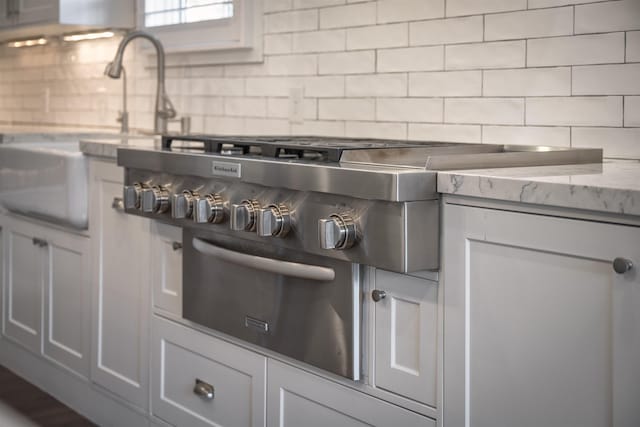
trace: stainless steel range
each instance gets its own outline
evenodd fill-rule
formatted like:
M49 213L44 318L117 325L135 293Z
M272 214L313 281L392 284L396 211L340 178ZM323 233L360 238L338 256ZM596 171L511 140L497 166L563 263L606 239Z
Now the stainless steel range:
M183 317L189 320L355 380L360 379L361 346L362 269L364 264L401 273L439 269L439 202L436 190L436 169L601 162L602 150L551 149L544 147L510 147L499 145L432 143L304 137L163 137L161 152L126 148L118 150L118 164L125 167L124 209L129 213L168 222L183 228Z

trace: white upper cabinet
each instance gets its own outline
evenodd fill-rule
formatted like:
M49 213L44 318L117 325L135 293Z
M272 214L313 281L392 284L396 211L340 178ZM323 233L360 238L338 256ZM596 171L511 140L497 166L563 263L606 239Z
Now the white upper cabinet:
M446 204L444 211L443 257L444 323L444 427L508 427L569 426L592 427L632 427L640 424L640 228L636 227ZM625 260L634 265L625 273Z
M46 35L57 35L70 32L87 31L93 28L97 29L112 28L133 28L135 24L135 2L130 0L96 0L92 1L80 0L0 0L0 39L4 40Z

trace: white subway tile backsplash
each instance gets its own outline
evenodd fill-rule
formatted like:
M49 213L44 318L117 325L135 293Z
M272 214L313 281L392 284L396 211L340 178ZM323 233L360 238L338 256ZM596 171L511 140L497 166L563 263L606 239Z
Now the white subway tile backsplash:
M488 70L484 71L483 82L483 96L567 96L571 95L571 67L563 67L561 68L540 68L505 70Z
M266 116L266 98L233 97L228 97L224 99L224 110L226 115L231 116L256 117L261 117Z
M272 34L270 35L265 35L264 40L264 50L265 54L287 54L292 52L292 34Z
M291 124L291 133L295 135L319 135L339 137L345 136L345 121L305 121L300 124Z
M603 148L605 157L613 158L632 159L640 159L640 128L586 128L574 127L572 130L572 147L597 148Z
M402 48L378 50L377 57L377 72L398 72L415 71L442 70L444 67L444 46L430 46L428 47Z
M624 62L624 52L625 46L624 33L611 33L605 34L574 36L527 40L527 67L543 66L598 64Z
M640 1L636 0L621 0L619 1L612 1L583 5L579 5L575 7L575 34L586 33L606 32L632 30L640 30Z
M524 124L524 100L519 98L452 98L450 99L445 99L445 109L444 120L446 123L467 124L491 124L520 125Z
M302 75L313 75L317 74L318 66L318 60L316 55L286 55L282 56L269 56L266 60L266 68L269 75L295 76Z
M636 31L632 32L626 32L626 62L640 62L640 31Z
M538 145L560 147L569 147L571 142L571 133L569 127L545 127L523 126L488 126L483 126L482 135L482 142L489 144L522 145Z
M382 74L355 76L346 76L346 97L400 97L407 96L407 75L403 73L393 73L389 74Z
M376 102L376 114L375 118L377 121L400 122L442 122L443 118L443 100L439 98L378 98Z
M291 87L296 87L295 79L287 77L252 77L246 79L246 96L270 96L274 97L281 96L288 96Z
M475 125L461 125L439 124L431 124L409 123L408 132L408 139L413 140L444 142L477 143L481 143L481 126Z
M345 93L345 78L342 76L317 76L315 77L306 77L301 80L304 88L305 96L322 98L323 97L343 97Z
M528 0L528 8L531 9L540 8L561 6L578 4L587 3L599 2L604 0Z
M434 45L483 41L483 16L471 16L469 17L453 18L432 20L420 22L411 22L409 29L411 45Z
M410 73L409 78L409 96L442 97L459 97L480 96L482 91L482 71L447 71L445 72Z
M366 3L359 3L350 5L333 7L320 9L320 28L342 28L359 26L374 25L376 22L376 5L373 1Z
M408 45L408 23L397 24L379 25L355 28L347 30L347 50L400 47Z
M346 0L293 0L293 5L295 9L310 8L323 7L339 5L344 4Z
M446 16L476 15L480 14L518 10L523 10L527 8L527 0L448 0L446 6Z
M640 64L622 64L620 65L602 65L573 67L573 95L640 95Z
M247 135L284 135L289 134L290 127L288 120L263 118L245 118L243 125L243 133Z
M640 96L624 96L624 127L640 127Z
M319 66L318 70L319 74L346 74L373 73L375 70L375 51L358 51L354 52L347 52L319 54Z
M289 98L280 97L276 98L268 98L267 103L267 116L273 118L278 118L289 119L290 115L290 103ZM304 98L302 105L302 115L304 119L309 120L317 119L317 100L314 98Z
M293 4L293 0L266 0L263 5L265 13L277 12L282 11L290 10Z
M266 15L264 21L264 28L266 34L297 31L314 30L318 28L318 10L311 9L307 10L285 12Z
M374 120L375 116L375 99L353 99L343 98L341 99L320 99L318 109L318 118L321 120Z
M623 107L622 102L622 97L603 97L570 97L526 98L526 125L597 126L622 126Z
M239 96L244 94L244 80L236 78L195 78L187 81L187 91L188 95L205 96L226 95ZM156 84L155 80L149 80L148 87L144 88L138 84L141 82L139 80L136 85L136 93L142 94L155 95L156 88Z
M445 46L445 68L450 70L457 69L481 69L504 68L516 68L525 66L525 41L519 41L480 43L455 45Z
M346 31L341 29L339 30L328 30L294 33L292 37L293 48L292 48L293 52L319 52L344 51L346 47Z
M559 7L561 8L542 9L495 14L485 16L485 40L499 40L557 36L573 34L573 7Z
M444 10L445 0L378 0L377 5L377 21L380 23L413 21L417 20L437 18L444 16Z
M355 138L377 138L386 139L407 140L407 124L403 123L368 122L352 121L346 121L345 136Z

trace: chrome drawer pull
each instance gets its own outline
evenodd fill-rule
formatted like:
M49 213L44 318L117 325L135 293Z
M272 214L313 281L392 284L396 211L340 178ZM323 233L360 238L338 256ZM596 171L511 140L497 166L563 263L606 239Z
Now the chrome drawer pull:
M206 400L214 400L214 392L215 390L213 386L199 379L195 379L195 385L193 390L194 394L195 394Z
M32 243L40 247L44 247L48 246L48 242L46 240L34 237L32 240Z
M114 197L112 203L111 207L116 210L119 211L124 211L125 210L123 198L119 197Z
M183 247L182 243L174 241L173 243L172 241L172 249L175 251L181 250Z

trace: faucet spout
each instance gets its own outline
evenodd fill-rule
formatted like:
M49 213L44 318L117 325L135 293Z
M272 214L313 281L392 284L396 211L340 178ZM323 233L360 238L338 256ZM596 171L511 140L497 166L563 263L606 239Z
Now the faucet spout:
M168 120L176 116L176 111L166 92L165 83L165 54L164 49L160 41L149 33L142 31L134 31L127 34L121 41L114 58L105 68L105 73L108 77L116 79L120 78L123 70L123 57L126 46L134 39L139 38L143 38L148 40L152 43L156 50L157 58L157 87L154 120L154 133L159 134L163 134L167 133Z

